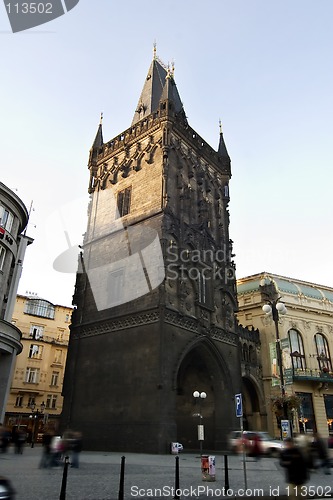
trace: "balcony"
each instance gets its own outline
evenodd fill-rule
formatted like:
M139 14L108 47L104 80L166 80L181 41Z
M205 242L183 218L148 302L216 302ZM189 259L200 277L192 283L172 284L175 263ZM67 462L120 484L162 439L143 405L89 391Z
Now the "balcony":
M293 381L308 381L329 382L333 382L333 371L326 371L325 369L321 370L317 369L306 369L294 368L293 373Z

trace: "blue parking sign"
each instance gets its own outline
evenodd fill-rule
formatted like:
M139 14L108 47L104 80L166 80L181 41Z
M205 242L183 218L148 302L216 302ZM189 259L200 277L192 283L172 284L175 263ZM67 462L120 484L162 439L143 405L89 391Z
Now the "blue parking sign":
M235 397L236 413L236 417L242 417L243 415L242 398L242 394L240 393L241 394L236 394Z

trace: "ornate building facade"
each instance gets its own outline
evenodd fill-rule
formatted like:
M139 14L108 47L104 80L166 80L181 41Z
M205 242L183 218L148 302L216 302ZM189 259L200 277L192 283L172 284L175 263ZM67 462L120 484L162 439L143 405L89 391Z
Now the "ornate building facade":
M262 273L240 279L237 283L239 308L238 316L240 324L260 330L262 373L265 396L259 409L261 416L267 415L267 427L272 435L281 436L278 426L280 410L277 406L278 400L282 399L277 343L281 345L281 358L283 366L283 381L286 403L290 405L288 415L293 422L293 429L297 432L311 432L316 430L324 437L333 432L333 367L332 363L333 343L333 288L273 274ZM285 314L281 314L274 318L271 313L265 314L262 309L263 305L273 302L286 304L286 311L280 308ZM244 345L243 358L251 355ZM246 416L251 418L251 409L245 408Z
M11 428L18 426L26 430L29 437L37 439L38 435L42 433L46 426L54 429L58 429L63 399L61 394L69 339L69 327L71 319L72 308L53 304L35 295L17 295L12 321L16 328L19 328L22 333L22 352L16 359L6 410L4 424Z
M12 324L12 315L25 254L27 246L34 241L26 235L25 231L28 221L28 212L22 200L12 191L2 183L0 183L0 422L3 422L6 403L8 396L13 368L16 361L16 356L22 351L21 336L21 332L16 326Z
M131 126L112 140L104 142L101 123L89 155L90 195L87 229L82 247L73 302L74 310L63 391L64 399L62 426L82 430L86 448L128 451L168 452L172 441L181 441L186 448L198 448L197 424L204 423L205 435L204 446L210 449L223 449L226 445L227 433L239 425L235 416L235 394L241 391L240 329L234 316L237 308L235 269L229 232L229 181L231 176L230 161L221 130L217 150L213 149L189 124L174 80L173 69L166 68L154 54ZM193 394L196 390L208 394L199 410Z

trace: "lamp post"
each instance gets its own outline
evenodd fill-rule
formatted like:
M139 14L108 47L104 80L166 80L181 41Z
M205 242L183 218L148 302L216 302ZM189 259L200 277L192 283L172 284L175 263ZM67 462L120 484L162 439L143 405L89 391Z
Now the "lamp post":
M278 294L274 284L272 280L262 279L259 288L266 304L261 308L266 315L271 315L275 326L276 348L277 361L280 375L280 386L282 401L284 401L286 395L282 359L282 353L280 341L279 328L279 323L280 315L286 314L287 310L285 304L281 302L281 298ZM283 416L287 418L285 406L283 404Z
M31 448L33 448L35 443L36 425L36 421L37 423L37 427L38 429L39 416L42 415L44 411L46 406L44 402L45 401L43 401L40 406L40 411L37 409L35 412L36 405L33 401L30 405L30 408L32 412L32 418L34 419L33 424L32 434L31 443Z
M199 413L194 415L199 416L199 423L197 428L198 434L198 439L200 447L200 456L202 456L202 443L204 439L204 426L202 422L203 417L201 411L202 400L206 399L207 395L205 392L200 392L196 390L196 391L193 392L193 396L195 400L196 405L198 400L199 404Z

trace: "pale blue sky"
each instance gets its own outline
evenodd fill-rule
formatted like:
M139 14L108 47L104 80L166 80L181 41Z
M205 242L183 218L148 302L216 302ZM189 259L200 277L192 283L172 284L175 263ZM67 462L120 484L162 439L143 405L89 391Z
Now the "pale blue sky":
M152 57L153 42L157 41L157 53L165 63L174 60L176 81L190 124L207 142L217 149L219 132L218 121L222 120L225 141L232 161L230 237L234 240L238 278L264 270L333 287L332 246L332 172L333 4L331 0L310 1L224 0L188 0L161 2L147 0L120 2L109 0L80 0L78 6L64 16L33 30L12 35L4 6L0 8L0 45L2 69L0 130L1 146L1 181L18 193L28 207L33 199L35 209L28 232L36 241L28 249L19 291L33 291L53 302L70 306L75 275L65 276L52 271L52 262L59 252L67 248L61 231L52 231L50 213L67 203L86 196L88 181L87 158L98 125L100 111L104 113L104 139L108 140L129 127Z

